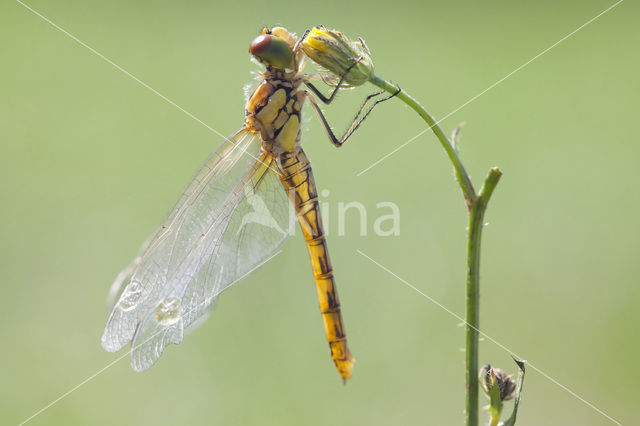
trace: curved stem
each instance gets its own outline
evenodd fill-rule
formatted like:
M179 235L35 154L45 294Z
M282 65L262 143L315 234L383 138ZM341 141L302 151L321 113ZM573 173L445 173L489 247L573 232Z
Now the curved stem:
M454 147L440 127L435 119L411 96L406 91L402 90L395 96L404 102L418 113L425 121L441 143L454 167L456 178L460 186L468 208L470 209L476 197L475 191L468 175ZM396 92L398 88L387 81L373 74L370 80L371 83L392 94Z
M480 190L477 195L470 179L461 161L455 148L439 126L437 121L409 94L402 90L396 96L417 112L425 121L441 143L454 167L456 177L464 197L469 212L467 254L466 301L466 342L465 363L466 367L465 376L466 380L465 425L470 426L478 426L478 357L479 335L479 273L482 229L484 225L484 214L489 200L502 174L497 167L490 170ZM392 94L397 92L397 87L383 79L375 75L370 79L371 83Z

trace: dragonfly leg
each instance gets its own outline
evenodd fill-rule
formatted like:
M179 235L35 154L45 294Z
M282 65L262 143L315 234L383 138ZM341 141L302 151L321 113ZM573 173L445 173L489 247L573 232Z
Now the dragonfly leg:
M314 97L310 96L309 92L305 92L314 110L317 114L323 127L332 143L337 147L341 147L353 134L378 104L390 99L400 93L401 89L399 86L396 92L384 98L376 100L370 108L362 115L361 115L370 101L377 96L381 95L384 91L374 93L366 97L362 105L356 115L340 138L336 137L327 120L320 108Z
M301 44L306 38L310 31L308 28L304 33L302 37L298 40L296 42L293 48L293 52L296 53L299 48L299 47Z
M336 86L332 92L328 97L323 94L320 90L307 80L304 81L305 85L325 104L329 104L333 101L346 77L353 67L354 67L364 58L360 57L352 63L341 76Z
M307 29L301 38L296 41L292 50L293 54L293 69L297 71L299 70L299 66L297 54L301 44L305 39L311 30ZM303 62L305 61L301 61L301 63Z

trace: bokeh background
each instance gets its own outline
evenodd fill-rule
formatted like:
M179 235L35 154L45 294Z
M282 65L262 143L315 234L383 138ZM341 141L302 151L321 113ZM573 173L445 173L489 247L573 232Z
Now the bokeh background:
M466 209L443 151L430 131L358 178L358 173L426 127L404 104L394 101L382 105L347 145L336 151L309 110L304 142L333 220L340 202L358 201L367 207L369 236L359 236L359 218L351 211L342 237L330 222L329 238L350 344L357 361L353 377L344 387L328 356L306 249L299 233L272 262L222 295L210 320L179 345L169 347L158 364L142 375L131 371L126 356L30 421L34 425L316 425L461 424L463 420L464 336L459 321L356 252L362 251L454 312L464 315ZM640 275L640 178L637 115L640 108L638 5L627 0L441 123L448 132L464 120L460 154L477 186L492 165L505 172L488 210L482 257L482 330L624 425L637 421ZM0 287L2 291L0 369L0 423L17 425L118 358L100 348L108 286L158 224L202 161L222 139L19 4L9 1L0 6L2 65L0 69ZM556 2L491 1L479 2L306 2L54 1L32 0L27 4L225 135L243 124L244 88L258 67L249 61L248 44L264 25L282 24L299 33L321 23L367 40L380 76L396 81L438 117L444 116L614 3L610 1ZM537 372L529 370L518 425L609 425L614 423ZM394 201L401 210L401 236L382 238L371 232L378 202ZM341 130L370 87L343 93L326 113ZM480 360L516 372L508 352L484 340Z

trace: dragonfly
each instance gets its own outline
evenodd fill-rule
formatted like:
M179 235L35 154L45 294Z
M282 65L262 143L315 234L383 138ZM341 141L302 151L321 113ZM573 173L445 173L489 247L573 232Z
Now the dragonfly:
M372 96L368 97L344 135L339 138L335 136L316 100L331 104L350 69L343 74L327 97L311 81L320 79L315 75L302 73L306 58L295 35L282 27L264 28L250 45L249 52L267 69L260 75L261 80L247 101L244 125L217 148L200 169L158 230L143 246L133 263L118 275L112 287L112 306L101 341L104 350L114 353L130 343L130 363L135 372L146 370L159 359L168 344L180 344L187 329L194 327L206 317L220 293L271 259L291 233L287 232L290 204L294 209L308 249L331 358L344 382L352 375L354 359L349 349L334 275L320 213L317 189L309 160L301 146L301 113L304 103L308 99L334 146L342 146L371 110L362 116L361 112ZM269 213L267 218L255 219L257 204Z

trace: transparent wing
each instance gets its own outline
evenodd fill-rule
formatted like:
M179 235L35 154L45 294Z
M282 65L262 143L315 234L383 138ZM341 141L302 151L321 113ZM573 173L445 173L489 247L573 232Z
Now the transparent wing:
M132 341L131 358L132 367L138 371L146 370L158 359L167 344L181 342L185 329L209 310L220 292L250 272L276 252L290 233L289 202L276 173L269 169L274 167L272 158L260 152L260 143L256 136L241 130L221 146L204 165L169 215L166 222L151 239L148 247L133 266L134 271L123 275L128 282L108 319L102 339L102 346L109 351L116 351Z
M129 266L128 266L119 273L112 284L109 291L107 299L107 314L111 313L119 300L124 290L131 280L131 278L137 267L140 263L144 254L148 248L152 238L148 238L142 245L137 256L134 259Z

